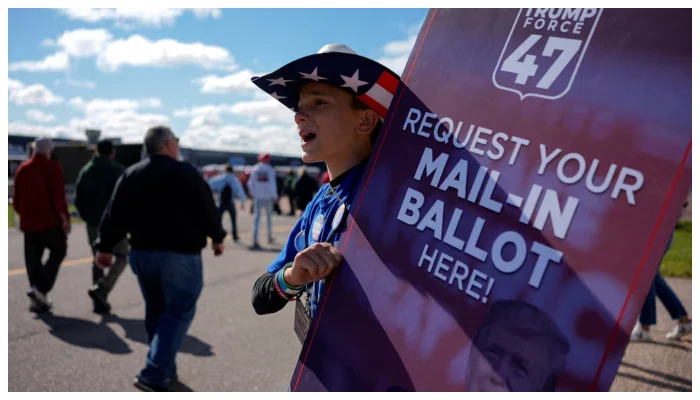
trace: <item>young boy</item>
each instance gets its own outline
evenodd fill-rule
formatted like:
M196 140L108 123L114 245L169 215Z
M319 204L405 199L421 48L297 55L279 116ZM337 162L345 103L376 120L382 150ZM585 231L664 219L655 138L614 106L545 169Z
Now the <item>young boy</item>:
M277 312L303 292L307 292L308 312L312 319L318 308L325 279L335 270L342 260L342 255L335 246L359 188L359 184L375 141L378 135L400 78L388 68L370 59L358 55L347 46L339 44L325 45L317 54L300 58L265 76L253 79L253 83L295 112L295 120L302 143L302 158L305 163L326 162L331 182L322 186L293 229L281 253L254 285L252 299L253 306L258 315Z

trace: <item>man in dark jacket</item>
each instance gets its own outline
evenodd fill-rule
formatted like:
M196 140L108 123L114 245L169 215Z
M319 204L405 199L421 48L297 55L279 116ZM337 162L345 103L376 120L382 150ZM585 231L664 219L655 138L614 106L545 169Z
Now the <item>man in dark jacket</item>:
M124 171L122 166L113 161L116 153L113 144L106 139L97 144L97 155L82 168L77 179L77 187L75 201L75 205L86 225L89 243L95 253L94 244L97 237L98 228L105 208L112 194L116 182ZM107 297L127 264L128 242L125 238L116 244L112 251L115 257L115 261L105 276L104 270L93 263L92 272L93 285L88 292L94 303L94 313L109 313L111 309Z
M50 158L54 147L49 138L39 138L33 144L33 156L21 164L17 170L14 182L13 207L20 216L20 229L24 234L24 242L25 262L31 290L26 294L31 298L30 312L45 312L50 310L52 305L48 298L48 293L53 287L61 264L67 253L67 234L70 233L71 227L65 195L65 189L62 170L59 164ZM45 264L42 260L46 248L51 252Z
M129 263L138 280L145 302L145 326L150 349L145 366L137 376L134 386L145 391L164 391L177 376L175 360L178 350L195 315L196 305L203 287L202 249L207 245L207 237L211 238L214 253L216 257L224 253L223 241L226 236L210 188L196 169L188 163L179 161L181 157L178 140L168 127L160 126L149 129L146 135L145 146L148 157L128 168L118 181L99 227L99 233L96 242L96 264L104 269L112 266L114 246L130 233Z

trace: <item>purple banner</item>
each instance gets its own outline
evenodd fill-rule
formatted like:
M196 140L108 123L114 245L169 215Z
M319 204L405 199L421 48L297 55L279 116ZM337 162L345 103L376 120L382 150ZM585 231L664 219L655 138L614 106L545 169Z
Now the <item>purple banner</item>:
M310 329L291 382L293 391L557 391L609 390L652 279L657 270L690 187L691 173L691 10L524 9L520 10L430 10L420 33L398 89L359 192L353 202L348 230L338 243L346 259L324 291L321 308Z

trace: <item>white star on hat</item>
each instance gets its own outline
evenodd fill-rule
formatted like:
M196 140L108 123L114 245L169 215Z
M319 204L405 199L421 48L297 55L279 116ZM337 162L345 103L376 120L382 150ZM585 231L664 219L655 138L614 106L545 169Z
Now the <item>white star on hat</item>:
M277 100L283 99L287 97L285 96L280 96L275 92L274 92L270 95Z
M353 89L357 94L359 86L363 86L368 84L367 82L359 80L359 69L357 69L355 73L354 73L352 77L348 77L341 75L341 78L346 82L340 87L347 87Z
M311 73L307 73L299 72L302 76L303 78L308 79L315 80L313 81L327 80L327 78L324 78L319 76L317 70L317 66Z
M286 82L291 82L294 80L286 80L282 77L275 79L266 79L270 82L270 86L277 85L279 85L286 86Z

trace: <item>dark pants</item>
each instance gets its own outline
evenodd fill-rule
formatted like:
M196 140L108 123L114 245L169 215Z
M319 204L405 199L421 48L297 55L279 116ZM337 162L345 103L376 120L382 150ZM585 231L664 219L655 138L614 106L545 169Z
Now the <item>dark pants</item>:
M145 302L145 324L148 341L150 347L145 367L139 374L139 378L149 384L160 387L166 387L169 381L176 373L176 355L195 315L196 305L203 286L202 260L200 255L181 254L170 252L148 251L132 251L129 257L130 265L138 280Z
M672 320L677 320L682 317L687 317L687 313L682 304L676 295L659 272L657 272L652 283L650 290L646 298L642 308L639 321L643 325L648 326L656 324L656 297L658 296L662 303L669 313Z
M647 326L656 325L656 297L658 296L662 303L669 313L672 319L676 320L682 317L686 317L687 313L679 299L662 276L658 270L652 282L651 287L643 304L639 320L640 324ZM664 254L670 250L673 240L674 235L672 234Z
M236 211L235 204L232 202L228 203L221 203L219 206L219 215L222 221L223 226L223 219L224 213L228 211L231 220L232 226L232 235L234 239L238 240L237 228L236 215Z
M295 196L293 192L289 192L288 191L287 196L290 206L290 211L289 215L291 215L292 216L296 214L296 205Z
M42 231L24 233L24 247L26 268L30 286L34 287L40 292L44 294L48 293L52 288L55 282L59 268L67 253L67 237L61 226ZM43 255L46 248L50 252L46 263L42 263Z
M124 270L127 263L127 259L129 248L128 241L125 237L123 240L116 244L112 250L115 259L114 263L106 275L103 269L99 267L93 262L92 271L92 276L93 284L97 284L101 286L105 292L105 294L109 294L115 285L117 280ZM86 224L89 243L91 248L97 237L98 233L98 227L92 226ZM93 256L96 249L93 248Z

